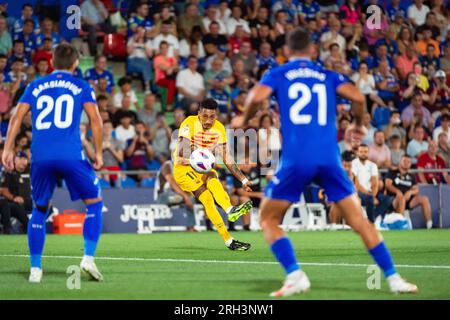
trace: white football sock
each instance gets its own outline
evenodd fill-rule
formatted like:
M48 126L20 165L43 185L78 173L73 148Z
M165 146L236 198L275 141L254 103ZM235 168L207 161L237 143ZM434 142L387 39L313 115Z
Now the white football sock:
M225 244L228 248L230 246L233 241L233 238L228 239L230 240L225 241Z
M227 208L226 211L227 214L230 214L231 210L232 212L233 206L231 206Z
M431 229L433 225L433 224L432 220L428 220L426 223L426 225L427 229Z

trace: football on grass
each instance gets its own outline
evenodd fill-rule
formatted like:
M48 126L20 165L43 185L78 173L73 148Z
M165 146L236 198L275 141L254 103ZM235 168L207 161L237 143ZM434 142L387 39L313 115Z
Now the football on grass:
M194 170L200 173L205 173L210 172L213 167L215 163L215 157L211 151L207 149L196 149L191 153L190 160L190 164Z

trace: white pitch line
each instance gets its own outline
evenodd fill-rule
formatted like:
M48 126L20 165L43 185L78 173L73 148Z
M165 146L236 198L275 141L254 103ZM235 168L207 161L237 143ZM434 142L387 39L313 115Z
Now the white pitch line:
M141 258L119 257L95 257L96 260L128 261L158 262L193 263L225 264L248 264L271 265L278 265L278 262L268 261L250 261L228 260L206 260L184 259L158 258ZM318 262L301 262L301 266L310 266L355 267L366 267L374 265L372 264L364 264L342 263ZM404 268L438 269L450 269L450 265L405 265L399 264L395 267ZM58 256L44 255L43 258L64 259L80 259L83 257L73 256ZM2 254L0 257L11 258L28 258L30 255L14 255Z

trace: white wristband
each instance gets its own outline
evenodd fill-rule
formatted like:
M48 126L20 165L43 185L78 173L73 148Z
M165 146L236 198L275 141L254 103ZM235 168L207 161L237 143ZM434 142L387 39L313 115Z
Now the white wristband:
M242 185L244 185L250 181L246 178L245 178L241 181Z

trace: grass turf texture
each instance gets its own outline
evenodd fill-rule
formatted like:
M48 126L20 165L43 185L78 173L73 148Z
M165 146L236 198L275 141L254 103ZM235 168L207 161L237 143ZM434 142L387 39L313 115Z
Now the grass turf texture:
M42 284L32 285L27 282L29 263L27 257L6 257L5 255L28 255L26 236L0 236L0 300L7 299L269 299L268 293L279 288L284 277L281 267L276 264L197 262L163 261L135 261L98 259L97 264L106 279L103 283L90 282L83 276L80 290L70 290L66 288L67 277L66 270L69 265L78 265L82 254L82 236L70 236L47 235L45 256L77 256L73 258L43 258L44 275ZM312 285L310 293L291 297L295 299L450 299L450 230L420 231L393 231L382 233L394 257L396 264L432 266L447 266L447 268L416 268L398 267L399 272L407 279L419 285L420 293L415 295L393 295L389 293L387 283L382 279L380 290L368 290L366 286L368 275L366 266L324 266L304 265L303 269L309 275ZM233 233L237 239L253 243L252 250L245 252L233 252L225 248L216 232L196 233L164 233L144 235L128 234L106 234L101 237L97 257L238 261L267 262L275 261L261 233ZM336 232L312 232L290 233L300 261L307 263L332 263L369 264L373 263L358 237L353 232L340 231Z

